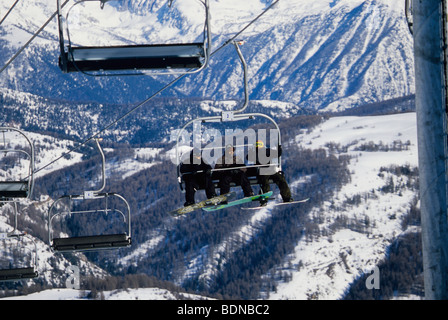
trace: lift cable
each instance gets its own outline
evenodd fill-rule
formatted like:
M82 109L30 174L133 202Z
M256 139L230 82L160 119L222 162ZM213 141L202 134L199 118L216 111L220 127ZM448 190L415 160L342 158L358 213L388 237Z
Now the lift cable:
M130 110L118 118L102 129L88 138L77 146L64 153L59 157L40 168L33 171L36 173L46 168L75 151L79 149L90 141L96 138L101 134L143 106L151 100L156 96L164 91L188 75L189 74L184 74L179 76L153 94L145 100L141 102L135 106ZM252 20L243 28L228 40L220 47L211 53L210 56L214 55L226 46L231 43L253 24L258 20L279 2L281 0L277 0L270 5L261 13L256 17ZM46 24L58 13L56 12L50 19ZM70 0L66 0L62 6L63 6ZM42 30L45 26L40 29ZM0 72L3 71L3 68Z
M13 9L15 7L19 0L16 0L12 6L10 8L3 18L0 21L0 27L1 25Z
M28 42L24 44L20 50L0 69L0 73L2 73L23 51L42 31L51 21L57 14L57 11L53 13L53 14L42 26L28 41ZM63 7L71 0L67 0L60 6Z

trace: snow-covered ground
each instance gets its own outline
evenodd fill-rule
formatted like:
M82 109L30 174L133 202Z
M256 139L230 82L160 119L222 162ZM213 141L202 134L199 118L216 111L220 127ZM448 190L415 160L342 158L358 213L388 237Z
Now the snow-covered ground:
M299 270L290 270L293 276L290 282L280 284L276 292L270 294L270 299L339 299L354 279L363 273L371 273L374 268L385 256L387 248L396 237L409 230L402 230L400 218L406 214L412 201L416 195L415 191L404 190L398 194L377 192L390 178L398 179L388 174L379 175L381 167L402 166L418 167L418 156L415 112L395 115L363 117L338 117L332 118L315 128L311 133L298 135L295 141L307 148L321 148L332 142L348 147L346 154L353 156L349 166L351 173L351 182L343 187L335 196L332 201L319 208L315 208L310 215L323 217L323 223L318 226L322 229L327 229L341 216L360 221L369 221L368 232L359 232L346 229L337 230L329 236L323 236L310 242L304 239L299 242L291 259L292 266L301 266ZM407 150L399 151L354 151L359 146L371 142L389 146L399 140L409 144ZM356 195L361 195L363 199L360 204L347 206L342 203ZM401 181L393 180L397 185ZM364 199L363 195L370 195Z
M102 293L103 296L97 298L108 300L176 300L179 298L168 290L156 288L144 288L142 289L132 289L108 291ZM25 296L5 298L1 300L85 300L88 292L82 290L70 289L65 289L51 289ZM205 299L205 297L188 294L182 294L183 298L191 300L200 300Z
M393 115L361 117L338 117L330 118L309 132L302 132L295 138L295 142L305 148L329 148L330 144L339 146L332 149L335 154L346 154L352 157L349 166L351 181L340 189L332 200L319 207L312 210L309 217L319 217L319 229L328 231L320 236L299 241L294 252L280 268L289 272L292 276L291 281L279 283L275 292L270 292L269 299L275 300L298 299L340 299L354 279L363 273L370 273L384 257L388 247L400 234L416 231L415 227L403 230L400 218L407 214L411 202L417 196L416 191L403 187L398 193L378 191L392 179L396 186L405 186L407 176L399 177L387 171L380 172L380 168L389 168L394 165L414 168L418 167L416 124L416 113L406 113ZM104 299L144 300L175 299L174 295L164 290L152 288L113 291L103 293ZM69 289L53 289L15 299L85 299L85 293ZM365 230L361 231L351 228L331 228L341 216L364 223ZM397 145L397 141L401 141L406 147L399 151L360 151L360 146L372 144L386 146ZM269 219L270 205L253 213L250 226L262 223L264 219ZM154 239L134 255L147 254L154 242L163 241L158 234L154 234ZM246 237L251 234L248 224L235 231ZM186 271L186 276L197 268L193 258L190 265L191 269ZM361 201L348 204L347 199L351 199L359 194ZM213 270L213 262L203 270ZM41 248L42 252L49 254L48 250ZM220 250L225 250L225 242ZM215 253L219 255L219 246ZM149 150L141 151L150 154ZM207 271L202 276L207 277ZM133 256L126 257L132 260Z

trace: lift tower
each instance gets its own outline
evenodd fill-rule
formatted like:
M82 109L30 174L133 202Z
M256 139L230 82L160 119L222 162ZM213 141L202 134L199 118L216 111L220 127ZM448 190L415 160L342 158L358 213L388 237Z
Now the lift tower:
M448 299L448 235L447 212L447 155L447 102L445 42L445 19L444 15L446 0L413 0L413 26L415 65L416 107L419 159L422 238L425 291L426 299L437 300Z

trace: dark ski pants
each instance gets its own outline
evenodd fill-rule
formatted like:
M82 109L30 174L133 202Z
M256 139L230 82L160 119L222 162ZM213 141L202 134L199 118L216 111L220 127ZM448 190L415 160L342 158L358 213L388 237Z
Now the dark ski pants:
M186 191L186 196L185 194L186 200L186 204L191 204L195 202L195 196L196 190L200 189L201 181L201 180L205 179L205 191L207 199L209 199L215 196L215 189L211 177L207 175L203 176L193 177L189 177L185 179Z
M232 170L221 177L219 182L220 192L221 195L228 193L230 190L230 184L231 182L235 182L237 184L241 185L242 189L243 189L244 197L248 197L252 195L253 195L253 191L249 181L247 177L246 173L240 170Z
M270 185L269 183L269 179L272 179L274 183L278 186L283 201L287 201L291 199L291 192L287 182L283 174L283 173L278 172L273 175L260 175L258 179L260 185L263 192L264 193L271 191Z

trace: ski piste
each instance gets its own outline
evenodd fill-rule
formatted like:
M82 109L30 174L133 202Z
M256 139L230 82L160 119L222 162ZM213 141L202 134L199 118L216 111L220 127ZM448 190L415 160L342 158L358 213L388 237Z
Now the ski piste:
M291 202L283 202L273 203L274 206L289 205L294 204L307 202L310 198L306 198L306 199L290 201ZM263 205L265 206L247 207L241 209L245 210L256 210L261 209L266 207L268 205Z
M250 202L260 200L262 200L270 197L273 193L274 192L270 191L268 192L263 194L247 197L227 203L228 204L219 204L215 206L211 206L203 207L202 210L207 211L207 212L219 210L229 207L239 205Z
M222 195L217 196L210 199L207 199L189 206L185 206L169 212L171 216L181 216L187 213L209 206L215 206L220 204L221 202L226 201L233 198L236 194L235 192L229 192L229 193Z

